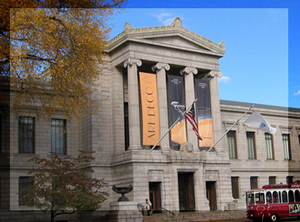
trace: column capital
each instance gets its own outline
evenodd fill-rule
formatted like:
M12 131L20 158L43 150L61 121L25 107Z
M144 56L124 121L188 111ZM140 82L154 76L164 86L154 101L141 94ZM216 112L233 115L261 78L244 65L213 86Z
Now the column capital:
M142 65L142 61L138 59L136 59L129 57L124 63L124 67L125 69L128 65L133 66L131 65L136 64L137 66L141 66Z
M199 72L198 71L196 68L192 67L185 67L184 69L180 70L180 74L182 75L192 73L195 75Z
M221 78L223 75L224 74L220 71L211 71L205 76L207 77L214 78L212 77L217 77Z
M159 63L161 62L157 63L156 65L152 66L152 71L154 71L164 69L168 71L170 69L170 65L166 63Z

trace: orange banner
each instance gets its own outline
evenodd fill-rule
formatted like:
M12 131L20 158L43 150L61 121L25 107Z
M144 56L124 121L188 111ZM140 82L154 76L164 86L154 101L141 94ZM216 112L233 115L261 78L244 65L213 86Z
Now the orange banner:
M186 123L185 119L182 121L181 121L177 124L171 129L171 139L173 143L177 143L179 146L183 143L187 141L186 134Z
M202 139L203 140L199 140L200 147L210 147L214 144L213 137L213 130L212 119L205 119L207 120L202 120L198 122L198 130L200 135Z
M143 140L142 145L155 145L159 141L160 137L159 111L158 100L156 75L154 74L141 72L139 73L140 81L140 90L141 98L142 114L143 136Z

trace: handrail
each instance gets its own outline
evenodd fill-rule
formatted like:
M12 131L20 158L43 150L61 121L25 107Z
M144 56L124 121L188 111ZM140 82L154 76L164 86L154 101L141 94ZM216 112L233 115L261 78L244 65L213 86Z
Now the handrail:
M175 216L175 213L170 211L163 207L161 207L163 210L168 212L169 213L170 213Z

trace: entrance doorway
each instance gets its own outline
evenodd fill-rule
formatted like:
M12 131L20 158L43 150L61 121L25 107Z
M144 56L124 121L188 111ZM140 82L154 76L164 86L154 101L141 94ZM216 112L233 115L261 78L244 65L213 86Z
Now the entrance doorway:
M179 172L178 175L179 195L179 201L180 211L195 211L195 207L194 188L194 173L192 172Z
M206 192L207 198L209 202L210 210L217 210L217 206L216 189L216 182L206 182Z
M152 204L153 213L154 212L161 212L161 182L149 182L149 198Z

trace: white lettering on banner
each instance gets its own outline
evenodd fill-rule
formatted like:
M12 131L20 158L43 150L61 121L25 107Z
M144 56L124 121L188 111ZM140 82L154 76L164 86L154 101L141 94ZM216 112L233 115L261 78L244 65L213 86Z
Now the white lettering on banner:
M149 87L148 86L145 90L146 95L146 101L148 102L147 107L147 113L149 117L155 117L155 112L153 104L154 100L153 93L153 89ZM148 120L148 138L149 138L153 141L154 141L153 137L155 137L155 121L154 123L153 120L150 123ZM152 119L150 118L149 118L150 120Z

